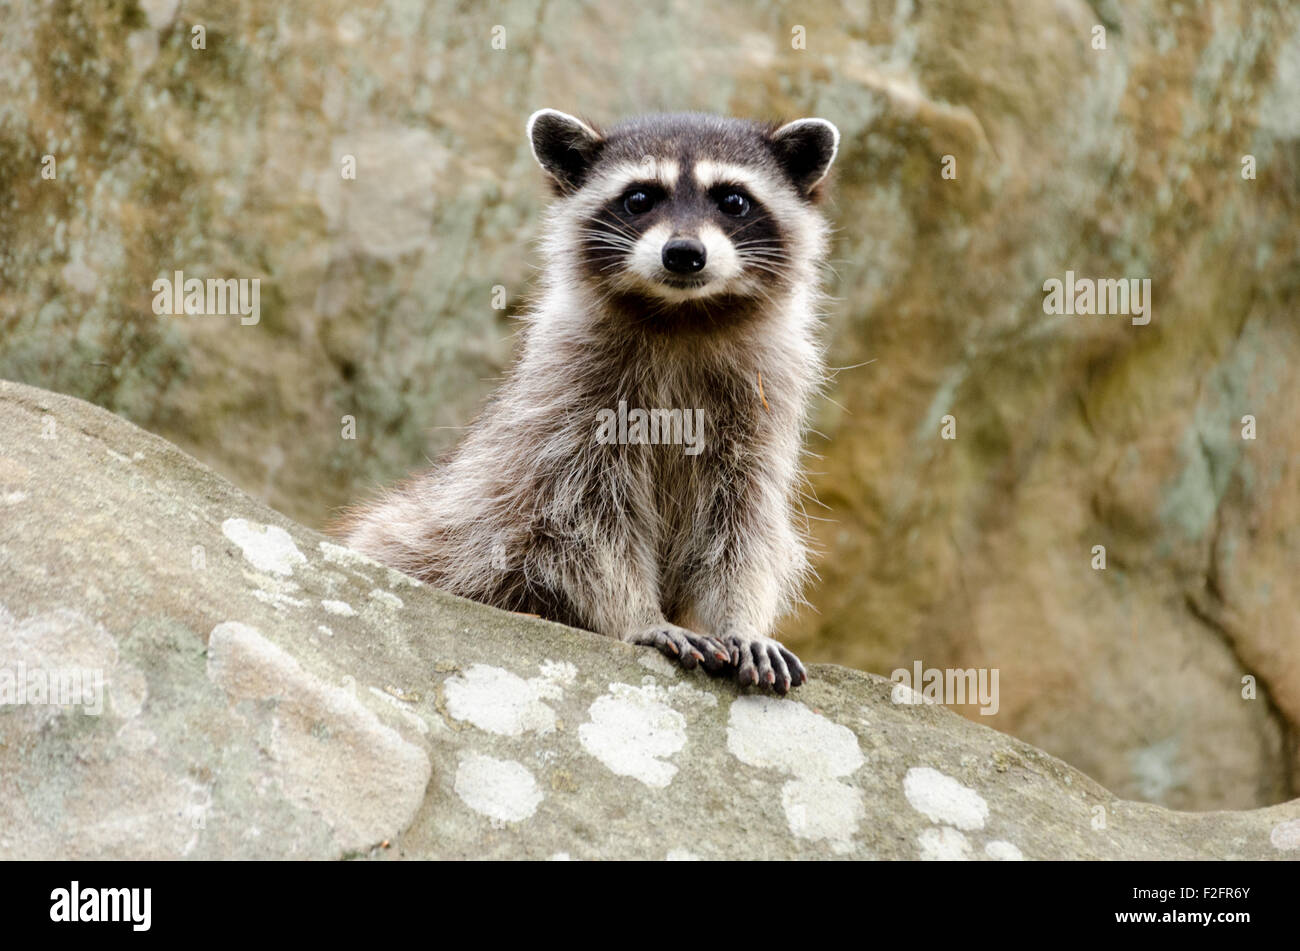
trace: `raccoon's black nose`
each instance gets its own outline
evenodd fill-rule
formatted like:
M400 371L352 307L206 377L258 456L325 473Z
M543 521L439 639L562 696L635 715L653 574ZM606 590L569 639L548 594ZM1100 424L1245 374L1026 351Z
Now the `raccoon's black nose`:
M662 253L662 261L665 268L673 273L684 274L698 272L704 268L706 261L706 251L704 245L696 239L684 238L675 238L665 244Z

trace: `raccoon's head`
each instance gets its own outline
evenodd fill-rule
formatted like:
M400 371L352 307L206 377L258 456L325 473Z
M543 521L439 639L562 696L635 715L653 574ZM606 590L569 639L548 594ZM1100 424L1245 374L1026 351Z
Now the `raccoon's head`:
M549 249L554 263L594 288L604 301L624 304L637 313L703 309L707 314L775 299L781 291L815 280L815 268L825 251L826 227L815 205L838 146L838 130L826 119L806 118L778 126L698 114L650 116L632 120L604 132L573 116L546 108L529 118L528 134L534 154L560 198L553 215Z

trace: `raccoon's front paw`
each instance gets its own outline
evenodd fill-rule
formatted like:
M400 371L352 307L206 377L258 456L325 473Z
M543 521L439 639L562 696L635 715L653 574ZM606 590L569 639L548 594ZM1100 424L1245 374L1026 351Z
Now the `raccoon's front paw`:
M656 647L687 669L693 669L700 664L710 671L719 670L728 663L729 653L716 638L697 634L692 631L663 621L640 632L631 639L631 643Z
M792 686L798 686L806 682L807 674L803 665L795 655L776 640L759 635L745 634L729 634L722 638L724 647L728 650L731 665L735 668L737 680L741 685L756 685L761 683L770 686L779 694L785 695Z

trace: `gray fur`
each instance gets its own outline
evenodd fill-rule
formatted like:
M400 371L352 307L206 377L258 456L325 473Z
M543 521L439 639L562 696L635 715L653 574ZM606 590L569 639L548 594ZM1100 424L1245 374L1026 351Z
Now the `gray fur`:
M518 360L484 411L446 461L351 514L345 527L349 546L440 588L505 609L536 614L631 642L653 644L686 664L733 672L742 683L768 683L781 692L807 679L797 659L769 636L779 615L796 603L809 570L800 493L800 456L808 406L824 374L817 339L817 275L828 236L806 168L783 177L775 127L697 116L650 117L603 133L559 113L546 113L529 125L544 168L558 147L563 164L550 172L559 197L547 214L541 299L526 318ZM656 298L653 288L628 296L618 269L593 269L584 239L600 206L589 193L606 170L641 155L677 158L683 177L702 159L752 168L762 186L773 237L765 257L744 258L732 293L681 303ZM602 444L595 439L597 414L622 400L630 407L704 409L704 451L690 456L680 446ZM629 225L611 232L602 254L646 238ZM679 203L666 202L674 229L687 228Z

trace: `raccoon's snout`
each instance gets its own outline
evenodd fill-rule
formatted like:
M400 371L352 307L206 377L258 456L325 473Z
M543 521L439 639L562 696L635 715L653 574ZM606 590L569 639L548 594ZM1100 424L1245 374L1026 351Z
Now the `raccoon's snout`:
M664 245L662 253L662 264L668 271L678 274L692 274L702 270L706 263L706 250L703 243L693 238L674 238Z

